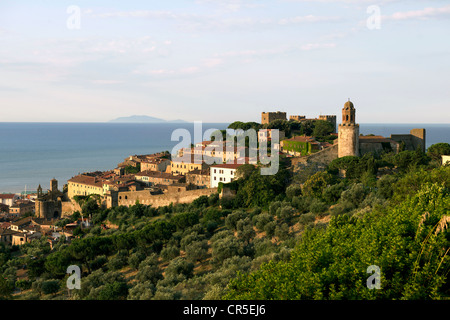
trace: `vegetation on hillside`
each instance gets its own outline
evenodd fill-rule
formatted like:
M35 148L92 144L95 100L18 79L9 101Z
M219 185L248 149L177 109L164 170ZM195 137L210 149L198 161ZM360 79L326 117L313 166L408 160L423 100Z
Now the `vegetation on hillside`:
M0 298L15 299L133 299L407 299L440 299L449 297L448 274L450 266L449 256L450 166L440 167L429 153L404 151L396 155L392 153L341 158L332 162L325 171L308 170L293 171L282 165L278 173L272 176L263 176L258 169L245 165L238 169L239 179L222 186L235 192L235 198L221 198L216 194L201 197L190 204L179 204L156 208L137 203L130 207L100 208L93 197L79 199L83 212L74 214L65 223L78 219L81 214L92 217L94 227L77 230L77 239L68 244L62 239L51 248L45 238L19 247L0 245ZM81 290L66 290L67 268L76 264L82 269ZM367 268L372 265L379 266L381 273L381 290L367 289Z

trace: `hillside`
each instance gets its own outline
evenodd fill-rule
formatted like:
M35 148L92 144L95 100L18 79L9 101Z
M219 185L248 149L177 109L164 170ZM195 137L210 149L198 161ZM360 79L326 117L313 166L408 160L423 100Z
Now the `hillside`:
M420 152L403 151L397 155L390 153L379 156L349 157L337 159L324 171L308 168L293 172L287 164L274 176L262 176L258 170L242 165L242 178L224 186L237 191L234 198L220 198L218 194L200 197L192 203L155 208L137 203L133 206L101 209L94 198L80 199L84 215L92 215L93 228L76 230L77 239L69 244L60 241L51 250L45 238L19 247L1 246L0 296L9 299L69 299L66 283L68 265L79 265L82 271L81 290L70 290L70 299L106 300L127 299L179 300L184 299L438 299L450 297L447 276L449 268L449 212L450 167L442 167ZM381 290L370 290L366 284L369 266L378 266L381 270ZM345 168L347 177L340 177L339 170ZM118 227L105 230L104 224Z

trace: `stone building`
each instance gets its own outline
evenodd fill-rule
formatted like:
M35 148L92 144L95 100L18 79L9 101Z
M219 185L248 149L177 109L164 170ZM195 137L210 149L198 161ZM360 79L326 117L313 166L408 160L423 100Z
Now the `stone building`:
M62 203L63 193L58 190L58 182L55 178L50 181L50 188L47 193L43 193L42 187L39 185L37 192L37 197L35 203L35 216L39 218L48 219L54 219L62 217Z
M356 123L356 111L353 104L349 99L345 104L342 110L342 122L338 127L338 139L334 141L333 145L323 148L319 151L306 156L302 156L292 159L293 163L298 167L313 166L324 168L335 159L346 156L362 156L367 153L371 153L392 152L397 153L403 150L416 150L418 148L425 152L426 139L426 134L425 129L412 129L409 134L393 134L389 137L385 137L373 135L362 136L359 132L359 124Z
M414 150L419 149L424 152L426 151L426 144L425 146L426 138L426 129L422 128L411 129L409 134L391 134L390 139L396 141L403 145L404 150Z
M169 159L161 158L149 158L151 159L146 159L141 162L140 165L140 170L141 172L150 170L153 171L165 172L168 166L170 166L171 162Z
M18 201L8 209L10 214L18 217L29 213L33 213L35 209L35 205L36 204L31 201L27 201L21 200L23 201Z
M319 115L319 117L317 118L306 118L306 116L302 115L291 115L289 118L290 121L297 121L299 122L311 120L312 121L316 121L318 120L330 122L333 126L333 133L336 133L336 129L337 119L336 115Z
M306 116L302 115L290 115L289 120L292 121L302 121L306 120Z
M191 184L197 186L197 188L209 188L210 184L210 170L208 169L200 170L196 169L186 174L186 184Z
M380 136L372 135L363 136L359 134L359 124L356 123L356 111L352 102L349 99L345 104L342 110L342 122L339 126L338 133L338 157L351 156L361 156L367 153L393 152L397 153L403 150L409 150L413 151L419 149L425 153L426 139L426 130L422 128L411 129L409 134L392 134L389 138Z
M337 119L336 115L319 115L319 116L318 120L330 122L333 126L333 133L336 133L336 129Z
M103 186L104 179L98 176L89 174L82 174L71 178L68 181L68 195L69 199L73 199L75 195L76 196L85 196L89 195L94 194L102 195L104 193Z
M320 143L315 140L314 137L308 136L295 136L291 138L283 140L280 143L281 148L281 152L297 157L298 156L304 156L316 152L320 150Z
M136 173L135 177L136 181L140 181L146 185L148 186L157 185L168 185L181 182L181 181L185 178L179 175L175 176L169 173L149 170Z
M384 151L392 151L396 153L400 152L400 143L389 138L378 136L373 135L363 136L360 135L359 140L359 146L360 154L363 155L367 153L371 152L379 154Z
M182 157L178 157L174 158L171 162L171 168L170 166L171 171L170 173L174 175L184 175L191 171L196 170L203 170L209 167L202 157L195 157L192 153L187 155L183 155Z
M282 112L279 111L275 112L262 112L261 120L261 124L268 124L276 120L287 120L287 117L286 112Z

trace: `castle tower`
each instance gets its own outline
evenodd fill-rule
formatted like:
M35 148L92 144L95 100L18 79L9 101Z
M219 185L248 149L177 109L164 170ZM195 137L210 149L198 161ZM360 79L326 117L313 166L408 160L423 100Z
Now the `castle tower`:
M279 111L275 112L262 112L261 117L261 124L268 124L276 120L287 120L287 116L286 112L282 112Z
M359 124L356 124L355 111L354 104L349 100L345 104L342 110L342 123L338 127L338 157L351 156L359 156Z
M333 126L333 133L336 133L336 115L319 115L319 120L326 121L330 122Z
M50 179L50 192L54 193L55 192L58 190L58 182L54 177L51 181Z

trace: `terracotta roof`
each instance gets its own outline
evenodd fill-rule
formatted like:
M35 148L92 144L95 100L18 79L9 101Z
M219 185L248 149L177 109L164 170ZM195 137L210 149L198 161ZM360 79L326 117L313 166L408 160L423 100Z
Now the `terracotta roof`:
M194 170L193 170L187 173L186 175L210 175L210 171L209 169L199 170L200 169L196 169Z
M196 157L194 154L190 154L190 155L179 157L174 158L172 161L172 162L181 163L194 163L199 164L203 163L202 157L197 155ZM201 162L198 161L200 160Z
M221 164L213 165L210 167L215 168L221 168L236 169L244 164L229 163L225 163L227 164Z
M285 139L288 141L292 141L305 142L315 142L315 139L313 137L309 136L295 136L289 139Z
M146 163L159 164L165 161L170 161L169 159L163 158L148 158L142 161L142 162Z
M20 226L31 222L32 221L32 217L28 217L12 222L12 225Z
M182 178L179 176L175 176L169 173L156 171L147 170L139 173L135 175L138 176L144 176L157 178L170 179L175 180L179 180Z
M208 145L212 143L212 141L203 141L201 142L196 144L196 145L200 145L203 146L203 147Z
M359 136L359 138L360 142L365 143L378 143L387 142L392 143L390 142L395 142L394 140L381 136Z
M68 180L68 182L70 182L82 184L89 185L97 187L102 187L103 183L103 179L96 177L85 175L78 175Z
M14 194L0 194L0 199L13 199L16 195Z
M12 229L1 229L0 227L0 234L1 236L12 235L19 233L21 232L10 230Z

